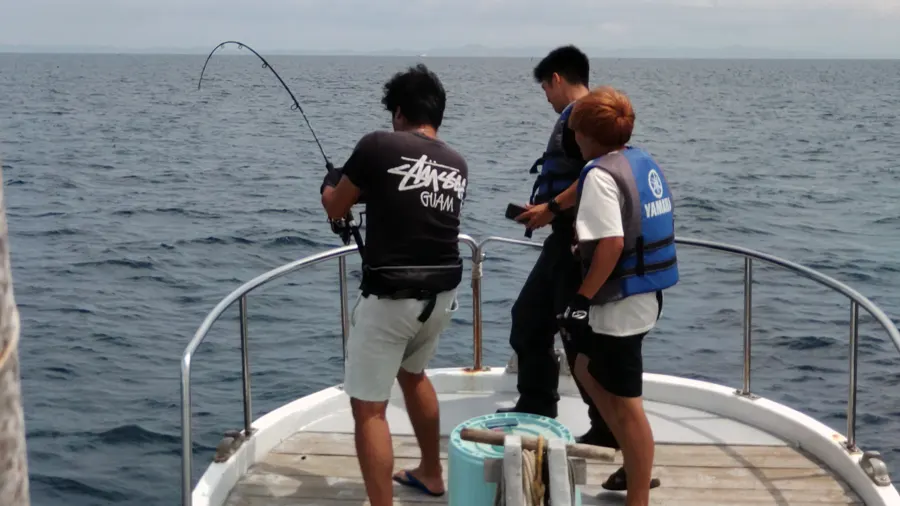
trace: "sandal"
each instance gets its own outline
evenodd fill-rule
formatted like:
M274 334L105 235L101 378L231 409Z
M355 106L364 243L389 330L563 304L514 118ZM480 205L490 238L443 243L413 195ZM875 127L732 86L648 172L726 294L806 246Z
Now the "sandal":
M604 489L612 491L627 491L627 483L626 474L624 467L620 467L617 471L610 475L608 479L601 485ZM651 478L650 489L659 487L662 484L658 478Z
M396 475L393 477L393 481L419 490L433 497L442 497L446 492L434 492L426 487L423 483L409 472L404 470L403 473L406 479L405 480Z

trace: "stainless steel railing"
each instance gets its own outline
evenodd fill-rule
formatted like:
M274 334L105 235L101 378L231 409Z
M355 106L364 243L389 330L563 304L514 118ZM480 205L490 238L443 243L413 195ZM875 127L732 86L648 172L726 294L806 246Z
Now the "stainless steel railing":
M866 310L886 332L899 352L900 350L900 332L897 327L883 311L866 297L847 285L805 266L771 255L745 248L709 241L690 239L678 239L677 243L744 257L744 316L743 320L744 348L744 362L743 387L738 393L750 397L750 378L752 306L752 274L753 260L758 260L784 269L820 284L847 297L850 301L849 342L849 387L847 409L847 430L845 447L852 451L856 450L856 426L858 354L859 342L858 328L860 307Z
M247 295L253 290L274 280L315 264L338 258L339 272L343 354L346 360L346 344L349 333L349 313L346 256L356 251L356 245L349 245L309 256L264 273L242 285L227 296L207 315L184 351L181 369L182 419L182 505L190 506L192 491L192 420L190 381L193 354L206 337L212 326L234 302L239 301L242 366L244 438L252 437L251 383L249 369ZM856 423L859 308L863 307L884 329L900 352L900 332L890 319L871 301L847 285L807 267L770 255L741 247L695 239L676 239L677 244L732 254L744 258L743 370L742 387L734 393L753 399L757 397L750 391L751 369L751 348L753 261L758 260L782 268L823 285L850 298L850 314L849 391L847 407L847 441L844 446L851 451L856 450ZM460 234L460 243L469 246L472 252L473 336L473 366L467 370L478 371L483 369L482 338L481 285L486 246L491 243L516 244L541 249L542 243L492 236L477 243L471 236Z
M745 248L716 242L694 239L676 239L676 244L732 254L744 258L743 278L744 282L743 347L743 377L742 388L735 393L750 398L755 398L750 389L751 378L752 306L753 260L757 260L779 267L816 282L850 299L849 346L849 388L847 408L847 441L845 445L849 451L856 450L856 425L858 350L859 344L858 333L859 307L863 308L881 325L893 342L898 351L900 351L900 332L897 327L883 311L866 297L845 284L805 266L771 255ZM541 249L541 244L535 242L497 237L489 237L480 242L475 256L479 261L483 260L484 245L490 242L499 242L511 244L520 244Z
M338 259L341 306L343 352L346 360L346 343L349 332L349 319L346 256L357 251L356 245L348 245L312 255L295 261L264 273L238 287L215 306L199 327L183 353L181 364L182 428L182 504L187 506L191 505L192 483L192 451L193 447L192 430L191 385L190 379L193 355L206 337L212 326L234 302L239 301L242 363L243 408L244 429L242 437L252 437L251 381L249 368L247 296L251 291L276 279L313 265L329 260ZM459 243L469 246L474 256L477 246L476 241L468 235L460 234ZM476 340L478 347L475 361L480 363L480 335Z

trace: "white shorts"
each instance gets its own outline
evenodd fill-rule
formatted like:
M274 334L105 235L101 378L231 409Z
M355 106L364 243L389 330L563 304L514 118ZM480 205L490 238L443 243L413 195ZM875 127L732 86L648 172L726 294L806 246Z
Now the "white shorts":
M428 301L411 299L380 299L373 295L358 298L350 316L351 325L347 345L347 359L344 382L344 391L352 398L364 401L387 401L390 397L392 386L400 368L411 373L421 373L435 354L440 334L448 325L453 314L458 308L455 289L437 294L435 306L429 318L423 323L418 320Z

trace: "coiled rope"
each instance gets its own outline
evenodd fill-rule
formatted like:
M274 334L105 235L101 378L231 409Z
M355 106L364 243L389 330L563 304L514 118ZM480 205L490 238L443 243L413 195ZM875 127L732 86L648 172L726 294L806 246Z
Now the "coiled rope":
M543 476L543 455L544 437L539 434L537 442L537 451L522 449L522 484L524 492L526 506L534 506L543 505L544 487L542 480ZM506 506L506 486L504 473L501 473L500 480L497 487L494 502L494 506Z
M19 315L14 296L12 274L10 262L8 229L2 182L2 163L0 163L0 506L26 506L30 504L29 486L24 417L22 408L18 348L20 340L20 326Z
M541 506L546 504L545 499L546 486L543 480L544 471L547 466L545 455L545 438L539 434L537 441L537 451L522 449L522 483L526 506ZM502 472L495 494L494 506L514 506L506 504L506 485L504 475ZM567 474L571 490L575 491L574 468L571 462L567 462Z

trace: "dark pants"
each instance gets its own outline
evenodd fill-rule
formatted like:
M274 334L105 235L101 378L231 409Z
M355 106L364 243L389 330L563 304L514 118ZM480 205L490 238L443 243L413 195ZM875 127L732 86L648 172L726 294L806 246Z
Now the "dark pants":
M555 316L563 311L580 286L582 277L579 263L571 251L573 233L557 230L550 234L545 241L539 257L527 279L512 309L512 319L510 343L517 355L519 368L517 386L520 396L516 406L517 410L556 417L557 412L559 368L554 355L554 338L559 329ZM609 440L614 441L606 424L588 395L576 379L576 384L587 406L593 432L609 436ZM577 354L573 345L562 339L570 371L574 371L574 364Z

